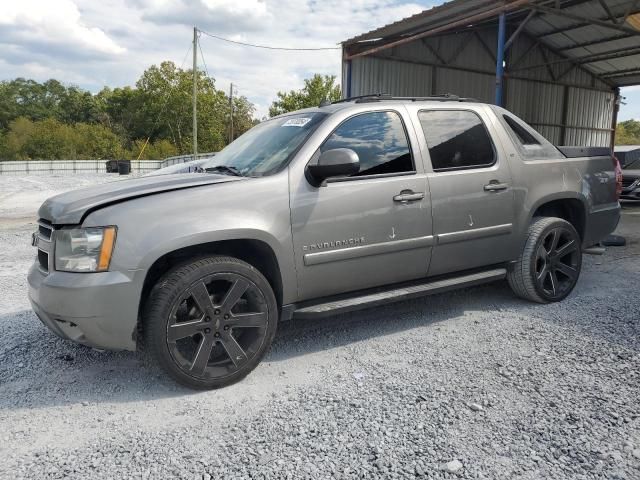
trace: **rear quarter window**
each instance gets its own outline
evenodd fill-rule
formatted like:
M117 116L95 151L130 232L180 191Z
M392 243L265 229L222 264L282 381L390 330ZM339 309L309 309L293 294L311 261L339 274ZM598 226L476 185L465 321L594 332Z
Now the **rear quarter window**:
M558 149L533 128L520 119L505 111L496 111L497 116L501 124L519 151L523 159L528 160L542 160L559 159L565 157Z

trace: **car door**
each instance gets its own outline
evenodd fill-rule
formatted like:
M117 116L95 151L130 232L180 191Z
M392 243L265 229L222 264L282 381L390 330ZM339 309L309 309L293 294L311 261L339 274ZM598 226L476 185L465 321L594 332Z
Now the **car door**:
M290 168L292 230L298 281L298 295L301 300L310 299L413 279L426 276L433 238L431 234L431 216L428 187L421 161L415 159L411 143L416 140L415 131L406 129L406 110L399 105L398 108L363 112L350 115L338 112L324 135L317 140L318 144L310 158L297 168ZM350 177L330 179L318 188L311 185L304 176L307 163L317 161L320 153L335 148L350 148L359 155L360 171Z
M432 171L427 174L430 185L435 243L429 271L429 276L459 271L500 263L514 258L514 251L517 247L514 236L515 202L509 165L501 146L492 140L491 133L493 126L482 109L449 108L433 109L416 109L418 119L426 141L423 146L430 161Z

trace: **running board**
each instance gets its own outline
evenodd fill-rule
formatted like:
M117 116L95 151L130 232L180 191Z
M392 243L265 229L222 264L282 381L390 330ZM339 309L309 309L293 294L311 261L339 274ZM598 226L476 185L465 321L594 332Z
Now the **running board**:
M467 287L503 279L506 275L506 269L501 268L469 274L452 278L444 279L387 290L321 303L296 308L293 314L293 319L307 319L318 318L372 307L438 293L463 287Z

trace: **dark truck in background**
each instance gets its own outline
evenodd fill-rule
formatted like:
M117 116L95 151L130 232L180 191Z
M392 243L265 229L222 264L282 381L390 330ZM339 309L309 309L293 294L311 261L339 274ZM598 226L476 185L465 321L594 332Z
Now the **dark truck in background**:
M500 107L452 97L404 98L372 96L290 113L259 123L202 166L205 173L164 175L126 180L70 192L48 199L39 210L39 227L32 240L39 253L28 275L30 300L41 321L61 337L98 348L134 350L142 345L175 380L194 388L216 388L240 380L258 364L270 346L279 320L308 319L506 278L517 296L540 303L561 301L574 289L580 275L582 256L616 228L621 213L618 199L621 183L617 163L608 149L555 147L524 122Z

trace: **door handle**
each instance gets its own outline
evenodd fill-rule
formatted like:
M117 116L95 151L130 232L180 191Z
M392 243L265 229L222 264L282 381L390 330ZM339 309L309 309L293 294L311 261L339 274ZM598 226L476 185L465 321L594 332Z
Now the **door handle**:
M509 185L510 184L504 183L500 183L496 181L493 181L488 184L484 186L484 191L493 192L502 191L508 189Z
M396 202L406 203L414 201L422 200L425 196L423 192L414 192L411 190L404 190L399 194L394 196L393 199Z

